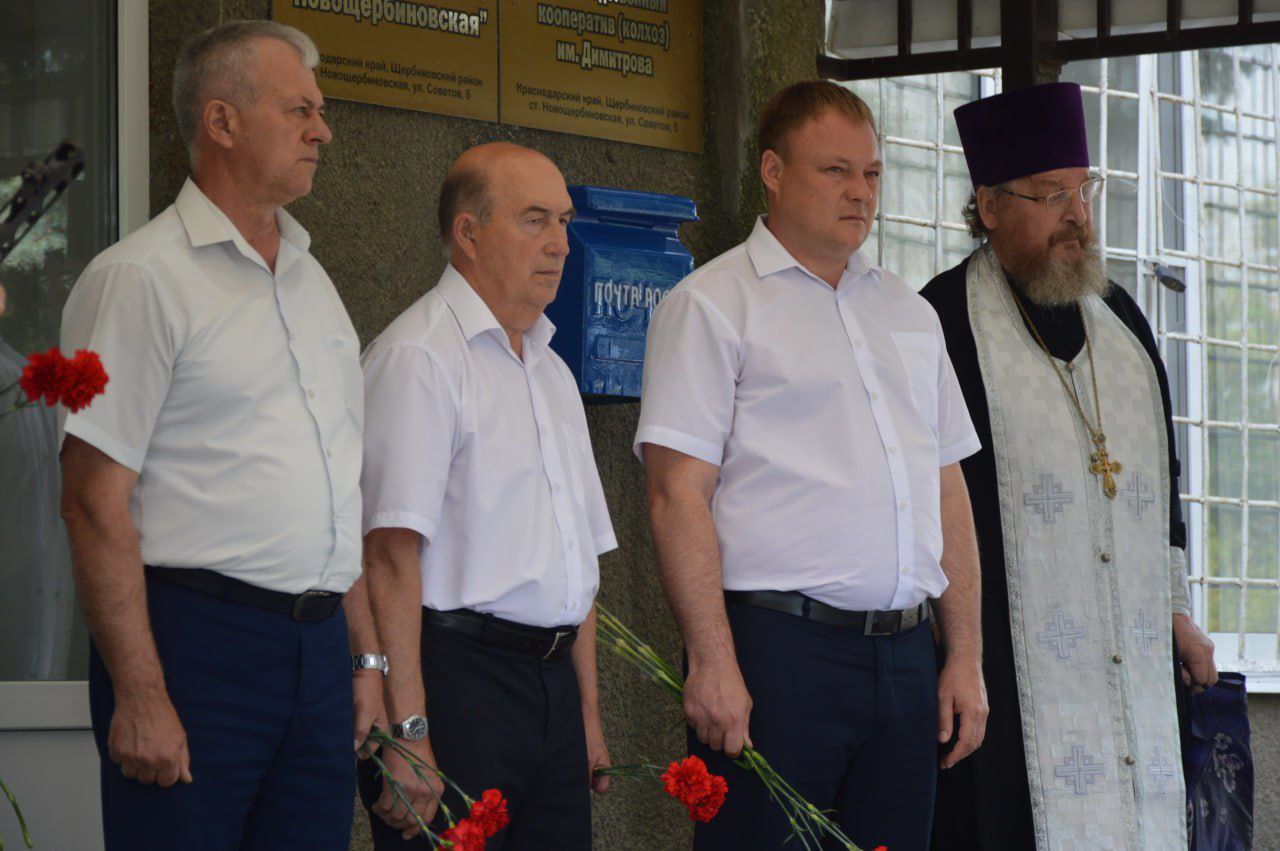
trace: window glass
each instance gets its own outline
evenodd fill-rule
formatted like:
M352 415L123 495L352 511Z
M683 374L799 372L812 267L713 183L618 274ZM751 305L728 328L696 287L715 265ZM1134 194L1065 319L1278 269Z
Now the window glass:
M8 388L19 375L27 355L57 345L62 306L71 287L88 261L116 237L115 4L80 0L17 1L6 4L5 26L0 29L0 201L7 202L19 183L17 176L29 161L43 159L61 140L70 138L85 146L87 166L84 174L0 267L0 284L5 290L4 311L0 318L0 388ZM85 679L87 670L87 636L76 605L65 530L59 516L56 421L53 411L40 405L0 418L0 603L0 680ZM0 409L10 409L18 392L13 388L0 395Z

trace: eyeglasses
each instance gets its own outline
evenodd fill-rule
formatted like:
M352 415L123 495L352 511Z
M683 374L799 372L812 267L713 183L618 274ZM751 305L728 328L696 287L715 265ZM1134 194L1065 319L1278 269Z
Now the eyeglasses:
M1066 189L1044 196L1032 196L998 186L999 191L1023 199L1041 203L1051 212L1060 214L1066 210L1072 202L1074 195L1078 194L1084 206L1088 207L1101 190L1105 182L1105 178L1099 176L1087 180L1074 190Z

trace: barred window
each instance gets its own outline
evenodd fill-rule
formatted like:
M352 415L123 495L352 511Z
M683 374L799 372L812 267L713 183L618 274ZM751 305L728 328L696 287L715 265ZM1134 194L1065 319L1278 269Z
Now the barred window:
M1280 45L1266 45L1071 63L1061 78L1082 84L1092 161L1107 178L1105 195L1094 203L1095 226L1111 278L1135 297L1155 331L1170 377L1196 620L1215 638L1219 668L1249 672L1251 691L1280 691L1280 301L1280 217L1277 88L1280 81ZM886 169L882 200L868 248L878 261L918 287L957 263L977 245L966 233L961 213L971 189L951 111L961 103L1002 90L999 70L849 82L848 86L870 103L878 118Z

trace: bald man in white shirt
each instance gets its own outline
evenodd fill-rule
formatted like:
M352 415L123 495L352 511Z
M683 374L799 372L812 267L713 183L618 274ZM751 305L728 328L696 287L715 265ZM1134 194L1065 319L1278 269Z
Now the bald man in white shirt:
M486 846L511 851L590 848L590 788L604 792L609 778L592 778L592 770L610 764L600 723L596 682L594 597L599 585L598 555L616 547L576 382L549 344L555 329L542 312L555 296L568 250L567 229L573 208L561 172L544 155L515 145L496 143L467 150L450 168L440 192L439 221L449 263L436 286L405 311L370 345L363 358L367 404L364 491L365 554L375 621L390 665L385 697L394 736L473 795L495 786L508 798L512 824ZM372 769L361 771L361 793L371 812L374 844L378 850L419 847L415 820ZM436 811L436 797L396 753L383 757L415 810L428 821Z
M90 703L100 760L106 849L348 848L355 778L353 753L381 714L379 671L353 669L380 662L360 576L358 484L363 407L356 335L333 285L309 250L309 236L282 206L310 192L321 146L331 140L313 70L319 55L306 34L269 21L241 21L200 33L185 45L175 69L174 99L180 131L191 152L192 172L172 206L90 263L69 297L63 314L62 347L97 350L112 378L103 397L64 421L63 500L79 595L91 634Z
M882 167L871 111L856 95L830 82L799 83L776 94L761 112L759 144L768 208L746 242L700 268L678 285L655 312L647 343L642 409L634 446L646 465L650 518L662 581L685 640L689 670L684 700L691 750L729 780L730 795L716 820L695 827L696 849L776 849L790 829L762 785L728 759L751 743L813 804L827 810L859 846L922 850L928 843L939 744L958 730L958 743L941 761L945 768L978 747L986 720L978 626L977 561L971 513L958 461L979 449L933 310L892 273L871 265L860 250L874 216ZM927 600L935 603L949 659L939 678L926 611Z

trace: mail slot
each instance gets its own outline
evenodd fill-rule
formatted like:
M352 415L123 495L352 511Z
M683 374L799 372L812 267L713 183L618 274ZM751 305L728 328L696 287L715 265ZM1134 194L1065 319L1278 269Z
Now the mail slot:
M598 401L634 399L640 397L646 332L653 311L674 285L693 270L693 257L677 237L680 223L698 220L694 201L680 196L589 186L569 186L576 214L569 226L570 249L558 295L545 313L558 328L551 345L570 367L584 396Z

